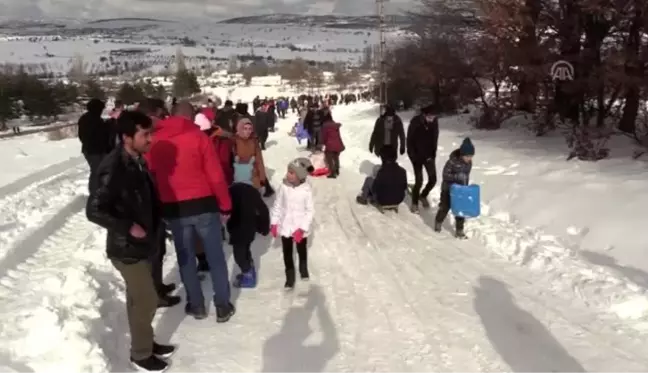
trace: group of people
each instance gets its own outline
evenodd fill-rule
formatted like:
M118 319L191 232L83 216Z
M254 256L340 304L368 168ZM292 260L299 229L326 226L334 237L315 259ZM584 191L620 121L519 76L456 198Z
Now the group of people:
M285 269L285 288L293 289L298 269L301 280L309 280L307 244L314 213L312 191L305 179L313 169L308 159L298 158L288 164L285 177L277 191L274 205L269 209L262 197L275 193L266 177L262 141L256 130L256 118L247 113L247 104L228 102L220 109L210 102L204 108L195 108L187 101L175 102L170 109L159 99L145 99L133 111L117 106L106 121L100 116L106 104L94 98L87 103L88 112L79 119L79 135L91 172L86 212L88 219L107 230L106 253L123 278L126 286L128 320L131 334L130 362L139 370L159 372L169 367L167 359L175 350L174 346L155 343L151 324L157 308L174 306L180 303L180 297L171 295L177 286L162 282L162 268L167 232L171 232L182 282L186 291L185 312L197 319L207 318L207 309L200 283L199 271L208 272L212 284L217 323L227 322L237 311L230 301L230 284L223 244L225 232L232 247L234 259L240 271L231 285L244 288L256 287L257 276L251 247L257 233L281 239ZM296 248L298 259L297 269L293 257ZM210 126L199 123L206 116Z
M366 178L356 202L362 204L372 203L380 206L394 206L403 202L408 188L406 172L397 162L397 150L403 156L406 152L414 172L414 184L411 188L411 204L410 208L413 213L419 213L419 204L426 209L430 207L428 196L437 183L436 161L439 133L438 112L433 105L422 108L420 114L413 117L405 134L403 122L394 109L384 105L382 113L376 122L369 143L369 151L381 157L382 165L375 168L373 174ZM470 139L465 137L460 147L452 152L443 169L439 208L435 217L434 231L439 232L451 206L450 193L450 185L455 184L468 185L475 148ZM456 215L455 234L458 238L466 238L464 230L465 218ZM427 182L423 188L423 169L427 175Z
M171 232L182 282L186 291L185 312L197 319L207 318L207 310L198 272L207 272L211 280L217 323L227 322L237 311L230 301L230 284L223 243L227 235L239 273L231 286L254 289L258 281L251 247L257 233L281 239L285 273L284 288L293 289L298 274L303 281L310 278L307 247L314 215L313 193L307 178L315 169L308 158L298 158L287 164L285 177L277 190L274 203L269 209L263 198L276 194L266 175L263 153L268 134L276 121L275 101L261 100L253 115L249 114L247 104L228 101L219 109L212 101L198 109L186 101L176 102L169 108L160 99L147 99L131 111L117 104L107 121L101 117L106 104L94 98L87 103L88 111L79 120L79 133L83 153L90 167L89 196L86 209L88 219L107 229L106 253L125 281L128 319L131 333L131 361L138 369L159 372L169 367L167 359L175 350L174 346L155 343L151 324L157 308L176 306L181 298L171 295L177 286L162 282L162 263L166 250L167 231ZM411 121L406 137L402 121L393 109L386 107L376 122L368 149L380 156L383 161L365 181L357 202L388 206L402 203L408 186L406 172L397 162L398 153L408 155L416 175L412 189L412 212L418 212L418 205L429 208L428 196L436 183L435 163L439 132L437 116L433 107L426 107ZM339 156L344 149L339 124L333 120L330 106L323 100L304 100L302 120L310 135L309 148L325 151L330 177L335 178L340 173ZM470 139L466 138L459 149L453 151L444 167L440 206L436 216L435 230L439 231L450 207L450 187L453 183L468 184L472 157L475 151ZM465 238L463 218L456 216L457 237ZM427 171L428 181L423 188L423 169ZM299 260L295 266L294 250Z

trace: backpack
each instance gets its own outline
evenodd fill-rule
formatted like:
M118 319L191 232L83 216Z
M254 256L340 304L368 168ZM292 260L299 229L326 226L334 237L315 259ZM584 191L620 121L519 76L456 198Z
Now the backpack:
M254 168L255 156L251 157L248 163L244 163L240 162L239 156L236 156L234 160L234 183L243 183L253 185L252 179L253 175Z

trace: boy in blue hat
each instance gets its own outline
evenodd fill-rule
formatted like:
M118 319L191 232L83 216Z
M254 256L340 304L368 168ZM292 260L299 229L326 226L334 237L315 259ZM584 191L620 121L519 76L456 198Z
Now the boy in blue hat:
M451 154L443 169L443 178L440 198L439 209L436 215L434 230L437 232L441 232L443 222L449 212L451 203L450 198L450 186L453 184L468 185L472 164L472 159L475 153L475 148L468 136L463 141L459 149L454 150ZM457 216L455 216L455 237L462 239L466 238L464 230L465 218Z

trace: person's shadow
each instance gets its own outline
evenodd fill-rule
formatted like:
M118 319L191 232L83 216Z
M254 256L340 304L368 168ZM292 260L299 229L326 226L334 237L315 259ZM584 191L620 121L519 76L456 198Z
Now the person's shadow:
M260 371L267 372L319 372L324 371L329 360L335 356L340 348L337 332L331 316L326 307L324 294L317 285L312 285L307 295L307 303L302 307L294 307L289 310L285 317L281 330L266 341L263 348L263 365ZM322 340L319 344L306 344L306 340L313 332L309 325L313 313L316 314L321 328Z
M498 280L487 276L480 276L479 281L479 286L475 287L474 309L481 318L486 334L496 351L514 372L585 372L585 370L577 360L573 357L569 353L551 333L547 328L530 313L518 307L514 302L512 295L505 284Z

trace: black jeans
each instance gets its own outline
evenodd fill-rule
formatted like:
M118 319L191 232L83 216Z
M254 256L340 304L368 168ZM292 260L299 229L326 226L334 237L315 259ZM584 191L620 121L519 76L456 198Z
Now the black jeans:
M336 152L330 152L326 151L325 154L326 163L330 173L333 174L339 175L340 167L340 163L339 159L340 153Z
M246 244L233 244L233 254L235 262L239 267L242 273L248 273L252 268L253 264L253 260L251 252L251 243Z
M441 193L440 198L439 208L436 215L435 220L439 224L443 222L447 216L451 206L450 193L450 189L442 189ZM465 222L465 217L459 217L455 216L455 220L456 230L463 231Z
M434 157L426 162L422 162L412 161L412 164L415 178L415 182L412 191L412 195L411 197L413 205L417 205L420 198L427 198L427 197L436 184L437 180L435 160ZM422 173L424 167L428 177L427 183L421 192L421 189L423 182L423 175Z
M160 296L164 295L162 290L163 282L163 260L166 253L166 227L164 223L162 223L159 229L157 239L157 250L155 254L150 258L151 267L151 271L153 279L153 283L157 291Z
M96 172L101 162L105 156L105 154L83 154L86 160L90 169L89 184L88 188L90 193L97 189L98 181L96 176Z
M285 266L286 273L293 272L294 274L295 268L293 254L293 244L294 242L292 237L282 237L283 258ZM304 237L300 243L296 243L299 265L300 273L305 273L308 267L307 264L307 237Z

